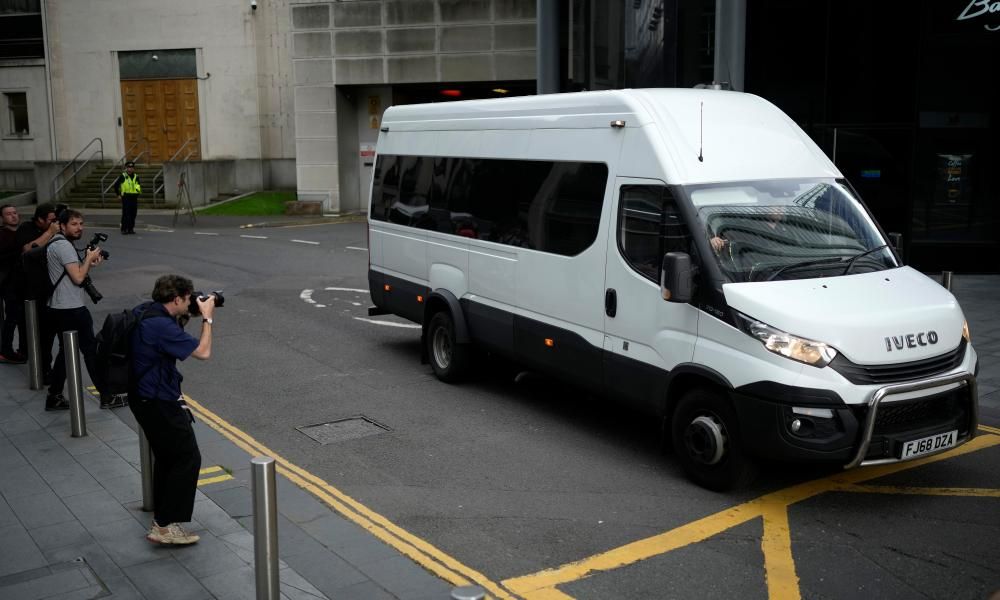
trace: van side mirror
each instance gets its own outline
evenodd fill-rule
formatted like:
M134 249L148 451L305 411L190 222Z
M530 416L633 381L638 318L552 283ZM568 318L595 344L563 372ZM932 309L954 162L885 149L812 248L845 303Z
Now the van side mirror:
M661 296L665 301L680 303L688 303L693 297L693 276L691 258L687 253L679 252L669 252L664 255L661 268L660 283Z
M902 234L898 232L888 232L887 236L892 247L898 251L901 251L902 247Z

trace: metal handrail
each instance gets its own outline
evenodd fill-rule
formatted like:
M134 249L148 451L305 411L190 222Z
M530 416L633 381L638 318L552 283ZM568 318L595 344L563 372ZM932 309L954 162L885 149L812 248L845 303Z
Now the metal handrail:
M101 195L101 206L104 207L105 196L109 189L114 185L114 181L106 187L104 183L108 175L117 170L123 168L123 166L128 160L129 154L141 144L146 148L143 151L136 155L132 160L139 163L138 159L145 155L149 155L149 146L148 141L144 138L140 138L129 147L123 156L119 159L102 175L100 183Z
M67 169L74 165L79 158L96 142L98 142L99 148L91 153L81 166L74 170L72 179L75 185L77 181L77 175L98 153L100 156L100 160L104 161L103 140L99 137L95 137L86 144L82 150L72 159L65 164L56 174L52 179L50 185L52 189L52 201L57 201L58 195L69 181L69 179L56 186L57 180L65 173Z
M165 180L157 186L157 180L164 179L165 164L169 162L173 162L180 154L191 142L195 141L195 137L189 137L168 160L164 162L159 171L154 175L152 184L153 186L152 203L155 207L157 194L165 189ZM188 150L184 157L180 162L185 163L189 160L192 155L196 153L196 149L193 148ZM164 202L165 200L165 192L164 194Z

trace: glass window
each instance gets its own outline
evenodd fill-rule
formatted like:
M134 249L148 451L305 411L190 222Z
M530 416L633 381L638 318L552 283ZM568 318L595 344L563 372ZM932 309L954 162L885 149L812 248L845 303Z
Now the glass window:
M9 92L4 94L8 110L8 122L7 133L14 135L27 135L29 132L29 127L26 92Z
M576 255L590 246L596 239L607 181L607 166L600 163L584 163L441 157L396 157L379 155L376 165L371 213L373 218L451 234L564 255Z
M618 241L620 252L632 268L650 280L658 283L661 264L664 254L668 252L691 252L691 235L676 207L676 203L666 187L662 186L622 186L620 196L618 230Z
M843 181L825 180L780 180L687 186L682 189L688 194L724 276L735 282L809 278L877 271L898 266L895 257L866 211Z

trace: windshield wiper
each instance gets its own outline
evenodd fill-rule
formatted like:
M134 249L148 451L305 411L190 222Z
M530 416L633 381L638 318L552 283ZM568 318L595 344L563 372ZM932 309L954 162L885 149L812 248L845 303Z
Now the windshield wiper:
M845 269L842 274L847 275L850 271L857 260L868 255L888 247L888 244L884 244L871 249L860 253L854 256L849 260L847 265Z
M843 262L847 257L830 257L818 259L814 259L805 261L787 264L774 271L765 281L771 281L779 275L789 269L796 268Z

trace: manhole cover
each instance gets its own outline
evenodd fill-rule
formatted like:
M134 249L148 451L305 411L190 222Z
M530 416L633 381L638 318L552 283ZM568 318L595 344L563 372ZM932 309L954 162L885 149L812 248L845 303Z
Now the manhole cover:
M391 430L387 427L376 422L364 416L358 416L325 423L297 427L297 429L317 442L324 445L337 442L361 438L386 432Z

